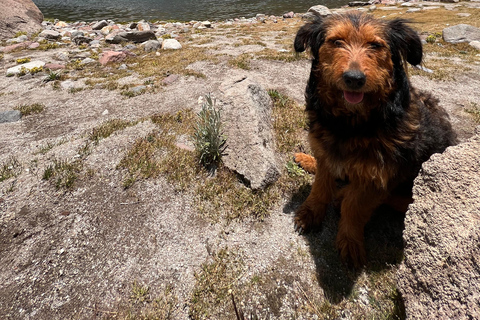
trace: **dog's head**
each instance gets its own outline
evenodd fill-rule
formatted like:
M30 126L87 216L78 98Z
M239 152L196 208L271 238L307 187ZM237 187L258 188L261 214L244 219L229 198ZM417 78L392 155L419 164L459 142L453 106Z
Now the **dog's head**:
M296 52L302 52L310 48L313 58L312 71L318 79L318 83L327 99L334 99L338 101L340 95L344 100L346 105L353 108L368 99L385 99L391 91L395 89L395 73L403 73L405 66L405 61L413 65L421 64L422 57L422 44L416 32L406 25L406 21L399 19L388 21L378 20L369 15L356 13L347 13L315 18L312 22L306 24L298 32L295 39L294 45Z

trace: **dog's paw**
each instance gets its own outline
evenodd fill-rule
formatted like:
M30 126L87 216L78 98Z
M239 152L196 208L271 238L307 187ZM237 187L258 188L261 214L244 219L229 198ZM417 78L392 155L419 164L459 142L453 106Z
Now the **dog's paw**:
M306 171L314 174L316 170L316 161L314 157L310 155L308 155L304 153L295 153L294 156L294 161L298 164Z
M320 227L323 221L325 214L325 210L324 206L320 205L317 206L317 210L313 210L304 203L297 211L294 218L294 225L295 231L301 234L316 229Z
M342 260L348 265L352 266L356 269L358 269L365 265L366 261L366 254L364 246L363 239L358 239L353 237L349 237L345 235L339 233L337 234L336 245L339 251Z

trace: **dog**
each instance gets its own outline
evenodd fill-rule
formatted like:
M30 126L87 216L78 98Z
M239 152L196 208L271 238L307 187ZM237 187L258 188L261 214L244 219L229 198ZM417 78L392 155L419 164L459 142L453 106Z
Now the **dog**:
M336 245L343 260L357 269L366 263L366 254L364 246L364 227L377 207L384 203L400 205L403 212L412 201L411 194L414 179L425 161L434 153L442 153L447 147L457 143L456 135L452 129L447 112L438 105L438 100L428 93L417 90L411 86L407 74L407 62L414 66L422 63L422 43L416 32L402 19L386 21L376 19L370 15L350 12L315 18L299 29L295 38L294 47L297 52L311 50L312 62L310 74L306 89L306 111L309 123L308 139L314 157L301 153L295 154L295 159L306 171L316 173L310 194L296 212L294 218L295 230L301 233L320 227L329 204L336 203L340 205L340 218L336 240ZM399 201L406 192L406 201Z

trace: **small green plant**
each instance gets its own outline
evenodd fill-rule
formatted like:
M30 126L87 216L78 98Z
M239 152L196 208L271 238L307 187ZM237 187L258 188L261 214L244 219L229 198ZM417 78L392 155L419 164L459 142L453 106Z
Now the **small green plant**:
M68 189L72 189L74 184L78 177L78 175L82 168L82 164L78 161L69 162L66 160L62 160L54 159L53 164L49 165L45 170L43 174L42 179L48 181L55 177L54 184L57 189L63 188Z
M296 176L300 177L305 175L305 171L297 164L293 161L288 161L285 166L289 175L293 177L297 177Z
M48 82L52 81L61 80L62 76L61 72L50 71L46 78L45 77L44 82Z
M149 301L150 300L149 293L149 287L147 286L143 286L139 285L135 280L132 286L132 290L131 294L130 299L133 303L144 303Z
M14 177L18 175L21 171L21 165L19 161L14 157L12 156L3 163L0 166L0 182L4 181L12 177Z
M474 120L476 123L480 123L480 106L476 103L472 102L470 108L465 109L465 111L473 116Z
M27 32L25 31L19 31L14 35L14 39L15 38L19 37L23 35L27 35Z
M428 37L427 35L426 42L431 44L435 43L437 38L436 37L435 35L429 35Z
M116 131L122 130L137 123L136 121L131 121L119 119L114 119L107 121L92 130L88 137L90 141L96 144L102 139L106 138Z
M33 103L35 104L27 105L23 105L13 108L21 112L23 116L28 116L26 115L41 113L43 110L44 112L45 107L43 104L37 103Z
M215 108L215 101L209 94L204 97L206 101L202 104L202 108L198 115L193 138L195 149L198 155L200 163L206 167L207 169L214 170L219 163L222 155L226 148L226 140L223 135L222 130L220 111Z
M27 63L31 61L31 58L27 57L23 58L16 59L16 63L19 64L23 64Z

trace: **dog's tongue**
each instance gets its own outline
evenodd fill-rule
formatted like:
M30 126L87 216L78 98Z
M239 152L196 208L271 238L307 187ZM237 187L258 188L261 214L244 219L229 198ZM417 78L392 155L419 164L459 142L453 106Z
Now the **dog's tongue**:
M349 103L354 104L360 103L363 99L364 95L362 92L354 92L344 91L344 97Z

